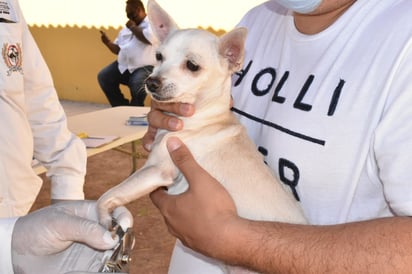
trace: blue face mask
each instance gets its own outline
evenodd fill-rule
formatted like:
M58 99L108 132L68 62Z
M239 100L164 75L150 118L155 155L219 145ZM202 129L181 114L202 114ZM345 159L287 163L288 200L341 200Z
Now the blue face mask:
M296 12L303 13L309 13L313 11L319 6L322 1L323 0L276 0L277 2L283 6Z

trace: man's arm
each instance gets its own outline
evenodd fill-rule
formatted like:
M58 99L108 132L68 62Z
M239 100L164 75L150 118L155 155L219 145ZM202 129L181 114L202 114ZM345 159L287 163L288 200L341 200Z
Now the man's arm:
M106 33L104 31L100 30L101 36L101 40L111 52L117 55L119 53L120 49L120 47L116 44L111 41L108 37Z
M260 222L238 219L231 224L225 233L220 236L222 240L215 249L216 257L233 264L237 264L249 267L265 273L409 273L412 265L412 250L411 246L412 238L412 220L408 217L393 217L361 222L329 226L320 226L298 225L269 222Z
M234 203L229 194L220 184L196 163L187 148L177 138L169 138L168 148L175 163L190 183L189 191L180 195L170 196L160 189L151 194L152 200L162 213L171 232L187 246L208 256L222 260L229 264L244 266L265 273L409 273L412 266L412 220L408 217L396 217L344 224L325 226L302 225L246 220L237 215ZM213 197L220 203L212 203L208 197Z

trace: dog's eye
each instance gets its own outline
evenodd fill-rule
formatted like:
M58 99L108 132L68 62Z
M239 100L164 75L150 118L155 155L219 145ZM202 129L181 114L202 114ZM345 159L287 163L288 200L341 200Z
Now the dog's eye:
M200 66L199 68L199 65L198 65L192 61L188 60L186 64L186 65L189 70L194 72L199 70Z
M161 53L157 52L156 55L156 60L160 62L163 61L163 55Z

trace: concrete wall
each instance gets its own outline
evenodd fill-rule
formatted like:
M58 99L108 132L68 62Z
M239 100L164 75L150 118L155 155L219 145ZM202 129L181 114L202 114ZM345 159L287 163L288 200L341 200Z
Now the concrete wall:
M97 82L97 73L105 66L115 60L116 55L112 54L100 40L100 36L99 29L82 27L44 27L32 26L30 29L51 71L59 98L67 100L100 103L108 103ZM110 28L108 29L103 29L113 41L117 35L119 29ZM126 97L130 97L127 87L122 88Z

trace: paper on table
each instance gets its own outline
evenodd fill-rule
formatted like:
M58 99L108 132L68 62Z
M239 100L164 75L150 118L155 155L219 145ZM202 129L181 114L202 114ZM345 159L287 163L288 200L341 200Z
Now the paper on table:
M104 145L114 141L115 140L119 138L118 136L89 136L87 137L82 139L85 144L87 148L96 148Z

